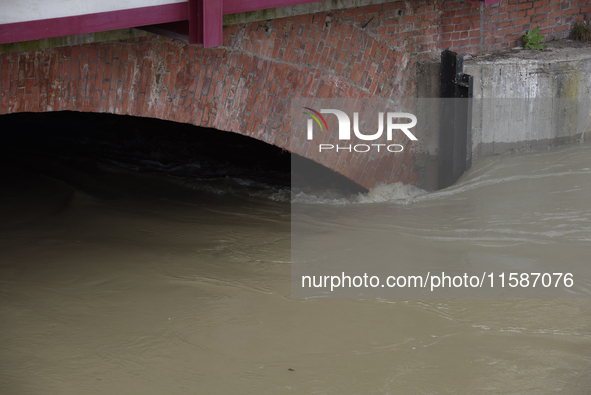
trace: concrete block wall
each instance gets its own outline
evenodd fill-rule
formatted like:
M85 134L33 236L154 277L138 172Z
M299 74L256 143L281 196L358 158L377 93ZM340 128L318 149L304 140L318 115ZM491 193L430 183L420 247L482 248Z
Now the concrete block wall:
M499 53L474 57L466 60L464 68L465 72L474 76L473 137L473 157L484 156L512 151L544 150L550 147L581 142L588 138L591 131L591 47L573 42L556 42L548 45L545 51L510 50Z

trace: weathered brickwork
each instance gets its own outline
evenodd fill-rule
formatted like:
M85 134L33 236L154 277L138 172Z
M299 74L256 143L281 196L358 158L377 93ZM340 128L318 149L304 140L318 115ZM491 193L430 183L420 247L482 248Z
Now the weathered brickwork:
M385 99L409 108L415 96L415 65L417 61L437 57L441 49L450 48L467 54L517 45L520 36L528 29L538 26L549 39L566 37L574 21L591 18L589 0L560 1L556 0L502 0L497 4L486 6L479 2L461 1L419 0L396 2L329 13L312 14L224 28L224 47L209 49L159 37L134 39L124 43L100 43L0 55L0 114L67 110L109 113L158 118L240 133L296 152L341 173L368 189L378 182L416 183L413 146L406 141L404 153L394 155L368 154L363 156L363 161L335 155L319 155L301 145L289 145L289 132L292 121L289 111L290 100L300 98L332 98Z
M536 27L540 27L540 34L544 35L546 40L553 40L567 37L575 21L581 21L585 19L591 19L591 0L538 0L534 1L516 0L510 0L491 5L483 8L481 30L478 34L478 24L473 24L469 33L470 41L461 43L453 41L453 46L467 52L477 52L481 50L489 51L518 45L520 37L528 30ZM448 37L444 35L441 39L445 40ZM476 36L479 40L471 38Z

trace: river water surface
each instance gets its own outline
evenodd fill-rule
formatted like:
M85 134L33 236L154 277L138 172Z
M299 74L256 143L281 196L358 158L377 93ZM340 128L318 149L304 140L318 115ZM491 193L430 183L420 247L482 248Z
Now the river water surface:
M472 253L494 259L524 261L523 252L514 246L540 245L558 270L563 259L591 260L591 145L582 145L546 153L488 158L475 166L449 193L424 194L403 188L381 188L359 196L323 191L289 194L283 184L237 177L200 180L134 171L110 164L80 166L62 160L31 158L24 155L6 159L1 171L0 232L0 394L548 394L587 394L591 392L591 301L587 299L383 299L292 298L290 284L290 212L292 204L313 204L319 218L330 217L332 226L374 226L366 218L379 218L377 227L404 235L421 236L426 250L443 240L448 254Z

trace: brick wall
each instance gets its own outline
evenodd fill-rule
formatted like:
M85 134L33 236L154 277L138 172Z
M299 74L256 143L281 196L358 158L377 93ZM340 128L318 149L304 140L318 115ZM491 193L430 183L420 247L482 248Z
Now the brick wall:
M201 47L159 37L136 39L123 43L100 43L0 55L0 113L74 110L152 117L230 131L250 136L283 148L289 148L290 100L302 97L377 98L389 100L409 107L415 95L415 64L419 60L439 57L439 50L449 47L465 54L517 45L522 33L538 25L549 39L566 37L574 21L591 18L589 0L556 1L501 0L498 4L485 6L479 2L461 1L417 0L396 2L328 13L313 14L233 26L224 29L224 47L205 50ZM320 157L315 152L297 152L339 172L368 188L379 182L417 183L417 174L414 170L414 145L407 142L404 155L365 155L364 159L340 160L338 156Z
M582 21L586 19L591 19L591 1L587 0L546 0L526 1L508 0L485 8L483 16L483 27L482 34L484 50L494 50L506 47L512 47L517 45L519 39L526 31L536 27L540 27L540 33L545 36L545 40L553 40L568 37L575 21Z

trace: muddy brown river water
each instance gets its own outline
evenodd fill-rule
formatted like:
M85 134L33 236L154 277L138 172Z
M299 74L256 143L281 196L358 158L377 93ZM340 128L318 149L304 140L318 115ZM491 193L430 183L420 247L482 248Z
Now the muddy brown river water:
M537 394L591 394L591 300L587 298L561 299L384 299L292 298L290 286L290 205L312 203L319 216L331 217L332 225L373 227L372 217L386 230L419 237L425 251L444 240L447 252L512 260L512 246L550 251L546 258L559 269L562 260L591 261L591 145L581 145L543 153L489 158L476 165L450 192L414 196L407 189L383 188L358 197L300 193L292 203L283 189L259 187L244 180L220 180L204 183L174 180L158 175L101 167L91 172L53 165L53 177L17 164L2 166L0 201L0 394ZM397 245L398 252L416 245Z

